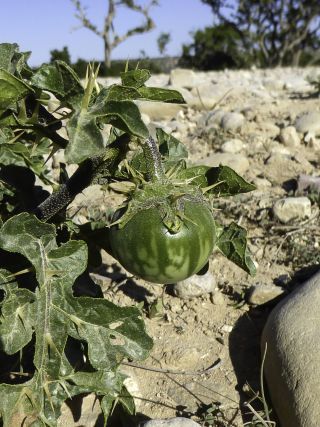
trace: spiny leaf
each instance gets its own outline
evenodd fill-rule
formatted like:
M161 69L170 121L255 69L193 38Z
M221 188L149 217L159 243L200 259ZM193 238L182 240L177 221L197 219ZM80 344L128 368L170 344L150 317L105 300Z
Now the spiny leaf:
M32 88L23 81L14 76L4 69L0 69L0 91L1 95L0 100L0 114L8 109L16 110L16 103L21 99L27 95L28 93L33 92Z
M52 64L44 64L37 70L31 78L31 83L37 88L51 92L60 100L67 105L73 108L81 107L80 106L84 90L76 73L64 61L56 61Z
M85 111L79 111L71 117L67 124L67 129L69 138L69 142L65 151L66 158L69 162L78 164L88 158L101 154L104 146L103 143L103 138L101 132L96 123L96 119L89 113Z
M227 166L211 167L199 165L182 170L179 174L179 179L192 179L190 183L202 187L200 188L212 187L208 189L208 193L218 197L232 196L240 193L244 193L255 190L256 187L252 184L247 182L232 169Z
M123 86L114 84L108 87L101 89L96 99L95 103L99 104L100 102L113 101L123 101L127 100L128 101L137 99L142 97L141 96L138 90L132 87L127 86Z
M184 144L182 144L179 140L165 132L162 128L156 128L156 134L159 145L159 150L165 161L178 161L182 159L186 159L188 156L188 152Z
M252 259L247 246L247 231L243 228L236 224L237 223L232 222L229 226L223 227L221 225L217 225L218 235L216 246L226 257L252 276L256 274L256 267Z

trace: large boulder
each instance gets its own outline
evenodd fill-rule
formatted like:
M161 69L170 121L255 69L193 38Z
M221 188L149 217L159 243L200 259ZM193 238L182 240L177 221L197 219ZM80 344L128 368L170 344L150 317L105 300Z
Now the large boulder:
M320 423L320 318L319 310L320 304L320 271L310 279L285 298L271 313L263 332L261 344L262 352L267 351L264 366L264 372L273 406L279 418L282 427L319 427Z

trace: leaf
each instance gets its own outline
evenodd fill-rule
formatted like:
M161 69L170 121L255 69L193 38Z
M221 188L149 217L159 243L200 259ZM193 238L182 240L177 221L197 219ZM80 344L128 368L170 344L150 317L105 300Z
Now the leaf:
M4 69L0 69L0 114L8 109L16 110L16 103L25 96L29 93L33 91L28 85L21 80L14 76Z
M176 162L182 159L186 159L188 156L188 152L184 144L183 144L177 139L171 135L168 134L160 128L156 128L156 134L159 145L159 150L161 154L165 159L165 161L171 161Z
M247 182L232 169L229 167L220 165L219 167L197 166L182 170L179 174L179 178L186 179L195 178L191 181L194 185L198 185L202 188L213 186L208 191L208 193L218 197L232 196L240 193L244 193L255 190L257 188L252 184Z
M116 367L124 357L139 360L145 359L152 346L152 340L143 332L144 328L143 321L140 317L140 311L134 307L119 307L106 300L100 299L94 299L87 297L77 297L79 298L68 297L60 304L68 315L66 315L65 322L73 322L70 326L69 332L73 337L87 342L88 346L89 359L94 368L99 369L112 369Z
M142 97L141 96L138 90L132 87L114 84L108 87L102 89L99 93L96 99L95 103L99 104L100 102L113 101L128 101L137 99Z
M12 65L12 60L16 51L18 51L18 45L15 43L12 44L8 43L1 43L0 46L0 68L1 68L11 73L14 72Z
M170 103L186 103L186 102L183 97L178 91L164 88L150 87L143 86L138 89L140 94L140 97L150 101L158 101Z
M232 222L229 226L223 227L220 225L217 226L218 233L218 239L216 245L221 252L231 261L237 265L252 276L256 274L256 267L250 255L247 245L247 231L243 228L236 224L237 223Z
M0 338L0 348L8 354L14 354L20 350L31 341L33 331L34 317L34 303L35 298L33 293L26 289L9 289L12 285L12 281L7 287L6 297L5 298L1 305ZM5 278L3 276L0 271L0 281L3 282Z
M75 108L80 107L84 91L79 78L72 68L62 61L56 61L52 64L44 64L37 70L31 78L31 84L40 89L48 91L54 94L57 98L68 106Z
M35 268L36 276L39 285L35 293L15 287L9 294L9 284L5 285L6 296L2 306L5 318L11 319L16 335L6 340L7 349L19 348L24 344L21 337L22 326L16 327L17 319L22 312L24 321L27 306L32 304L31 314L24 326L27 330L26 343L31 327L35 334L34 365L36 369L34 376L30 381L14 386L0 384L0 413L5 425L20 425L20 414L38 425L55 426L61 405L68 397L81 393L94 392L101 396L107 396L110 401L118 396L121 391L122 376L115 371L123 358L140 359L147 357L153 341L147 335L138 309L131 307L119 307L104 299L74 296L72 289L74 281L87 267L87 247L82 241L70 241L60 246L55 242L55 226L43 223L29 213L22 213L9 219L1 228L0 247L8 251L20 253L26 257ZM65 351L68 336L87 343L89 359L87 363L89 371L74 370L66 356ZM14 302L11 298L18 298L18 303Z
M144 139L148 138L149 133L147 128L142 120L140 112L137 106L132 101L108 101L96 103L89 109L91 115L97 118L103 118L103 122L110 124L118 129Z
M143 86L148 79L149 79L151 75L149 71L145 69L136 69L138 70L133 70L125 72L121 72L120 75L122 83L123 86L127 86L135 88L139 88Z
M67 124L67 130L69 138L69 142L65 151L66 158L69 162L78 164L90 157L92 157L101 153L104 147L102 134L96 123L95 117L94 117L89 113L85 111L79 111L71 117Z

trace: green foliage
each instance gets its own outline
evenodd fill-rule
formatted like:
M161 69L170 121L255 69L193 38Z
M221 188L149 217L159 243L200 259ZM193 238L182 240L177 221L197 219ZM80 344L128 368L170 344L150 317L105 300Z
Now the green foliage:
M158 50L162 56L165 52L167 48L167 46L171 40L171 36L170 33L162 32L157 39Z
M3 382L0 386L0 417L4 426L56 426L63 401L82 393L95 393L106 421L115 403L119 403L130 413L134 412L133 400L123 385L124 377L117 371L123 359L141 360L147 357L153 342L146 333L140 310L135 307L119 307L101 297L101 290L93 289L88 273L88 260L99 260L99 249L109 249L108 234L105 221L92 219L82 226L76 225L65 210L75 196L94 183L131 188L142 188L153 168L164 167L165 179L183 191L187 188L210 199L250 191L254 188L228 167L210 168L205 166L187 167L187 150L181 142L158 128L154 154L146 161L145 141L150 140L148 130L135 103L136 99L182 103L184 98L176 91L145 86L151 74L145 69L128 70L121 73L121 84L103 87L96 81L97 73L89 66L85 88L71 66L59 59L32 71L27 64L29 53L20 53L17 45L0 44L0 330L0 374ZM245 230L234 225L224 228L218 225L218 249L240 267L253 274L254 267L247 249ZM76 172L69 178L64 176L64 164L58 182L43 164L58 150L64 150L66 161L78 165ZM55 190L51 195L41 187L44 183ZM49 112L48 103L55 102L55 113ZM63 125L68 135L63 138L59 132ZM107 125L111 125L108 133L104 130ZM80 288L79 282L86 284L85 288Z
M50 63L52 63L57 60L58 60L62 61L69 65L71 65L71 59L69 51L67 46L64 46L61 50L57 49L51 50L50 53Z
M205 70L215 70L227 68L238 68L251 66L250 59L247 53L243 50L241 42L241 36L239 32L234 26L226 24L223 24L212 27L208 27L203 30L198 30L193 33L193 40L192 44L183 46L183 54L180 60L180 65Z

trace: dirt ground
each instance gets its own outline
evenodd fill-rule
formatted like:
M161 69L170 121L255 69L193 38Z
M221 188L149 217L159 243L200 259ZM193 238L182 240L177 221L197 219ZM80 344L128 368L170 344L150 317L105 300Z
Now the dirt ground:
M281 155L280 129L293 124L296 117L305 111L319 111L319 99L311 93L282 90L272 99L250 98L250 94L230 94L218 106L226 111L234 110L236 106L243 108L251 108L251 114L239 132L225 132L219 127L209 130L196 126L190 127L180 135L190 150L192 163L218 152L223 142L231 138L241 139L245 145L241 153L249 160L250 168L242 175L249 181L257 184L257 190L247 194L215 201L217 219L226 224L233 219L248 230L249 246L258 267L256 276L252 278L215 251L210 260L210 269L216 281L215 292L191 299L184 300L174 296L171 286L156 286L130 276L107 254L103 252L103 265L94 272L93 278L102 285L104 296L114 302L124 306L138 303L143 309L147 331L154 340L154 347L150 357L138 367L123 366L123 370L131 378L128 382L128 389L136 396L137 416L132 423L151 418L165 418L179 415L191 418L203 425L226 426L260 425L254 412L258 410L263 419L264 413L260 400L261 394L260 373L261 369L260 334L269 312L276 302L253 307L248 301L248 290L255 284L267 285L274 284L283 288L286 293L305 279L314 265L319 263L319 198L316 194L308 195L312 200L312 216L306 220L283 224L276 220L272 212L273 203L280 198L296 195L296 180L300 174L319 175L320 151L317 147L317 140L307 141L302 134L299 147L286 147L287 152ZM195 124L206 112L186 109L182 122L191 121ZM117 196L106 195L104 203L109 206L117 203ZM159 307L154 310L156 301Z

